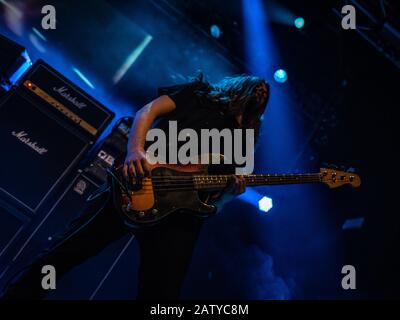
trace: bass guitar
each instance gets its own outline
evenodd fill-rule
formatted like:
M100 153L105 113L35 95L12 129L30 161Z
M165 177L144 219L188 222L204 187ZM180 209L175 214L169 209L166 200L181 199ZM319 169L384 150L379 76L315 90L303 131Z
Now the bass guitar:
M115 207L124 217L127 223L136 227L155 223L172 213L182 209L200 216L208 216L213 214L217 211L215 205L208 203L208 199L211 192L223 190L231 180L231 175L222 174L209 174L209 166L198 164L181 165L161 164L150 165L150 176L139 179L134 183L127 181L123 175L123 158L116 160L113 166L108 170L109 176L109 183ZM325 184L330 188L335 188L347 185L354 187L359 187L361 183L360 177L354 173L342 171L330 168L321 168L319 172L298 174L255 174L243 175L247 186L258 186L292 184L319 183Z

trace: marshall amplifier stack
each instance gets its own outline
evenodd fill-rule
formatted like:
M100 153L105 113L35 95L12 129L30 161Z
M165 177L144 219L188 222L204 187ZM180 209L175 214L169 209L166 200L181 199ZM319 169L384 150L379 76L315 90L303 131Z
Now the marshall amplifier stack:
M115 158L122 156L126 151L129 133L133 120L131 117L125 117L118 120L108 135L101 141L98 144L92 155L87 157L85 165L77 171L73 179L59 195L55 200L55 203L48 209L42 223L34 228L30 228L30 236L16 247L8 258L12 267L10 270L6 269L0 277L0 289L15 272L22 268L38 254L43 250L51 246L58 236L71 228L71 222L76 218L84 214L93 215L105 205L106 195L92 201L88 201L99 189L107 180L106 169L112 165Z
M35 213L41 205L64 177L70 173L114 117L113 113L77 87L47 64L39 60L20 81L19 86L12 89L0 105L0 148L5 156L0 157L0 192L15 204L31 213Z
M111 136L121 137L124 125L122 119L101 145L102 150L92 164L82 171L78 169L101 135L113 119L115 114L40 59L13 85L16 80L15 76L10 78L10 74L14 75L16 70L20 70L25 61L14 57L26 50L22 47L11 45L5 54L2 37L0 37L0 66L1 86L5 89L0 91L0 244L0 289L7 277L13 270L12 265L29 253L34 253L34 245L44 241L51 241L51 236L55 231L60 230L86 207L86 198L105 180L99 169L99 164L109 163L111 159L104 155L114 156L114 145L123 144L127 142L110 142Z

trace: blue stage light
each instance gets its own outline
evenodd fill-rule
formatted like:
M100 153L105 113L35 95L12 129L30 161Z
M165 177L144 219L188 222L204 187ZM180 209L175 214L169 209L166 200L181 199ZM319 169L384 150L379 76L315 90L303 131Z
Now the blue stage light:
M74 72L78 75L80 79L91 88L94 89L94 86L84 74L78 69L74 67L72 68Z
M359 218L348 219L345 221L342 227L343 230L354 229L358 229L362 227L364 223L364 217L357 217Z
M300 17L298 17L294 20L294 24L296 28L300 29L304 26L305 22L304 18Z
M210 28L210 32L213 37L215 38L219 38L221 36L221 32L220 28L216 25L212 25Z
M288 75L287 77L287 72L285 70L281 69L277 70L274 74L274 77L275 81L280 82L278 83L283 83L287 81Z
M26 50L20 55L24 58L25 62L18 67L13 74L9 76L9 82L10 83L1 85L1 87L7 91L9 91L13 85L15 85L17 82L28 69L32 66L32 62Z
M34 33L44 41L47 41L47 38L38 30L34 27L32 29Z
M272 199L266 196L265 196L258 201L258 206L260 211L267 212L273 207L273 203Z
M116 84L120 81L130 68L135 62L152 40L154 38L149 34L144 37L144 38L142 42L131 52L125 60L124 62L119 69L118 69L113 77L113 83Z

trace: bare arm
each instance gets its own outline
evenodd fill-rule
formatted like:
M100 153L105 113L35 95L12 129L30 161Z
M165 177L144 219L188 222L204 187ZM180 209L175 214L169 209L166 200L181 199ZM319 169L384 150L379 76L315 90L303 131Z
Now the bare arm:
M128 171L133 177L140 176L144 176L148 170L146 161L144 148L147 134L153 123L158 117L166 114L172 111L176 108L174 101L167 96L163 95L149 103L142 108L137 112L131 129L127 147L127 154L123 171L126 178L128 177Z

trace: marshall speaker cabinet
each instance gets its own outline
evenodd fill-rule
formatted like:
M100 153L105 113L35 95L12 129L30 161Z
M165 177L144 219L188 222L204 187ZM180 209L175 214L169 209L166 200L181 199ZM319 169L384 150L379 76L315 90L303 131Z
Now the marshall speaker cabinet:
M33 219L33 222L23 224L24 222L23 218L11 214L0 206L0 221L6 223L10 227L3 231L3 224L0 239L0 294L3 288L13 275L31 262L33 258L51 246L66 232L74 226L73 221L77 218L85 215L85 221L90 219L104 204L104 197L91 201L86 200L99 186L91 179L78 171L73 178L64 189L64 191L56 194L53 205L45 211L43 216L38 219Z
M28 226L30 236L18 244L10 257L13 263L25 262L32 258L48 247L56 240L55 238L70 229L73 221L77 218L86 215L89 217L97 211L103 205L102 197L97 201L87 201L88 197L99 187L92 179L79 172L78 172L72 180L67 186L64 191L57 195L53 205L47 210L45 215L41 220L42 223L36 226ZM17 224L17 220L12 222Z
M28 97L13 90L2 102L0 106L0 191L16 204L35 214L38 208L57 184L83 156L89 145L85 139L68 128L38 106Z
M0 292L13 275L20 270L42 251L48 248L66 231L71 229L75 218L84 216L88 219L103 207L107 194L96 196L99 187L105 183L107 179L105 169L113 164L114 159L125 153L129 132L134 118L125 117L118 120L108 135L98 143L96 150L92 150L90 156L85 157L86 163L81 163L81 168L62 190L61 192L56 192L52 205L40 212L38 219L33 219L33 223L26 224L22 231L23 219L4 214L3 218L0 210L0 224L3 219L14 229L0 237ZM16 236L18 240L9 245ZM88 201L89 197L93 200ZM8 252L4 251L9 248ZM73 153L70 149L69 153ZM21 232L22 236L18 236Z

